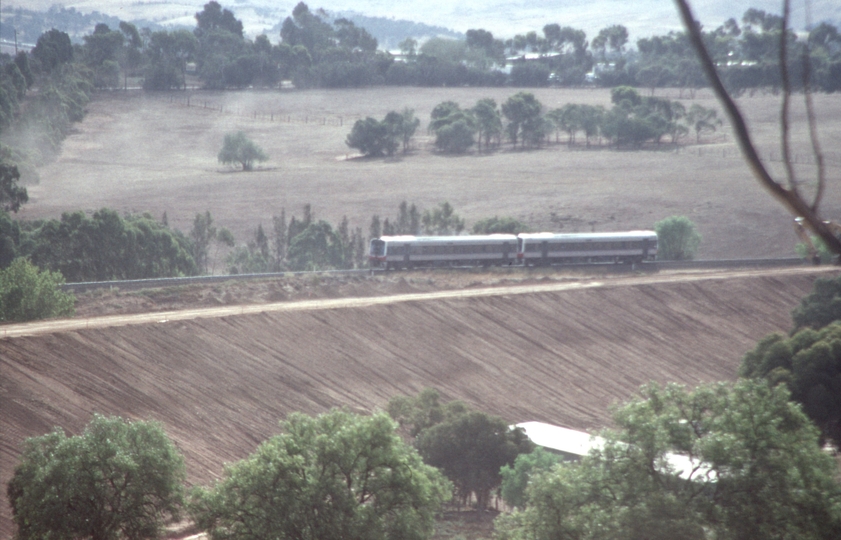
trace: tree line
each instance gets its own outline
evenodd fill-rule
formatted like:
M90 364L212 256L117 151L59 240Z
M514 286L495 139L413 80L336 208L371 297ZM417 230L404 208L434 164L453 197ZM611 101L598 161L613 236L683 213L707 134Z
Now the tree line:
M531 92L518 92L499 105L491 98L479 99L473 107L464 110L457 102L445 101L435 106L430 115L428 131L435 135L434 146L441 152L455 154L465 153L475 146L482 153L500 148L504 138L515 148L540 147L553 137L560 143L560 133L565 134L568 146L576 145L576 136L583 135L586 146L606 140L610 145L639 148L646 143L661 144L666 136L671 144L677 144L684 136L693 133L697 144L703 134L715 132L722 123L716 110L693 103L688 110L681 102L653 96L642 96L633 87L622 86L611 89L612 108L573 103L547 111ZM370 117L355 122L345 144L366 156L391 156L401 147L406 152L420 122L414 116L414 110L406 108L402 113L391 111L381 120Z
M283 80L292 80L296 87L352 87L376 85L463 86L576 86L591 84L607 87L634 85L647 88L678 87L691 92L707 84L685 31L637 39L632 50L627 29L619 23L607 26L590 40L584 31L555 23L504 40L481 28L467 30L464 39L432 38L421 44L410 35L400 43L399 56L379 49L377 41L368 31L345 18L332 19L322 10L313 10L300 1L281 24L276 45L264 33L253 40L244 38L242 21L214 0L195 13L196 27L192 30L153 30L122 21L115 25L112 19L97 24L92 34L85 36L83 45L72 47L68 38L60 47L65 56L73 52L93 73L95 87L115 88L126 85L128 76L140 77L148 91L183 88L188 71L193 69L206 88L218 89L256 86L275 87ZM780 89L779 48L782 16L750 7L738 22L733 17L714 29L703 32L703 38L731 91L736 93L761 88ZM808 29L808 35L800 36L790 31L787 59L796 87L803 88L807 62L811 89L830 92L841 90L841 37L834 25L824 21Z
M520 429L510 427L504 419L477 411L461 401L445 401L435 389L425 389L415 396L394 396L382 411L360 416L337 408L314 417L293 412L280 424L280 433L264 441L251 455L226 467L218 482L186 491L183 459L158 423L95 416L81 434L69 437L61 429L27 440L7 490L19 538L155 538L185 511L197 528L215 539L302 538L338 538L429 539L436 516L446 502L485 510L501 497L508 507L495 521L495 537L508 540L532 538L578 538L586 540L749 538L830 540L841 534L841 490L836 459L823 449L826 442L839 447L841 408L836 387L841 379L840 318L841 278L816 280L813 292L793 311L794 329L789 337L768 336L743 358L740 381L704 384L690 390L677 385L648 384L613 414L613 428L604 430L587 455L572 461L534 446Z

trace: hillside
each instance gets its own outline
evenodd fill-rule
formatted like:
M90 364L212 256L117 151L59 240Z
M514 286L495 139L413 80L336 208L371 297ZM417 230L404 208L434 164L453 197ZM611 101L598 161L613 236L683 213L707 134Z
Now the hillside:
M0 340L0 482L6 486L24 438L45 433L57 425L77 433L95 412L159 420L186 456L189 481L206 482L220 475L223 463L242 458L277 429L277 421L293 410L316 414L338 405L365 412L384 406L390 397L436 386L447 399L457 398L513 422L537 420L590 431L607 424L609 405L625 399L646 381L694 383L735 378L740 356L768 332L789 330L791 309L809 291L815 276L837 273L837 269L798 268L781 270L673 274L488 288L469 288L438 295L262 305L261 312L243 314L246 308L158 316L147 322L127 316L120 320L76 319L65 330ZM10 514L4 499L0 519L0 539L11 536ZM2 329L10 334L25 328L8 326Z
M493 2L470 0L456 3L443 0L425 0L420 10L416 2L405 0L333 0L326 2L311 0L306 2L311 9L323 8L334 12L353 11L366 16L417 22L449 28L462 32L472 28L482 28L492 31L497 37L510 38L515 34L541 30L545 24L555 23L585 30L591 38L602 28L615 24L623 24L629 29L633 43L640 38L682 29L674 3L650 0L631 2L618 2L614 0L498 0ZM62 6L86 13L96 11L130 21L143 20L166 26L179 25L190 27L195 25L194 15L207 0L182 0L178 2L139 2L132 0L67 0ZM226 8L231 9L244 23L246 33L254 37L280 23L290 13L299 0L237 0L219 2ZM744 2L727 2L723 0L696 1L692 4L705 27L715 28L731 17L738 19L751 7L778 14L781 2L771 0L752 0ZM817 2L810 7L812 21L839 20L841 13L838 6L830 2ZM6 0L4 6L45 11L57 3L53 0ZM801 3L791 6L794 28L802 28L805 23L805 13ZM268 34L274 43L277 33Z

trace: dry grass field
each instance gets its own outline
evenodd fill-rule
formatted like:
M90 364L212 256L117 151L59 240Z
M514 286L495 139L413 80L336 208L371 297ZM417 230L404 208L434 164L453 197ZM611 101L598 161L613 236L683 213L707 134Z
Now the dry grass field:
M678 152L670 145L638 151L576 147L571 149L562 142L531 151L512 150L507 145L495 153L447 156L434 153L426 128L431 109L442 100L453 100L467 108L485 96L502 102L518 90L510 88L370 88L351 90L137 93L101 93L89 104L87 118L65 142L60 159L41 168L41 184L29 187L31 201L20 214L21 218L57 217L64 211L110 207L123 212L148 212L160 218L165 211L171 225L187 232L196 213L210 210L217 224L231 229L240 243L247 242L260 222L267 227L282 208L300 216L303 204L312 203L316 216L336 224L344 214L367 233L371 215L392 216L403 199L426 209L448 200L468 223L493 215L517 217L536 230L573 231L603 231L653 227L654 222L670 215L685 214L696 223L703 237L699 258L792 256L796 242L789 215L757 184L740 157L727 124L694 146L694 135L687 136ZM355 120L367 116L382 118L388 111L411 107L422 121L412 152L389 159L347 159L351 150L343 143ZM829 158L830 189L823 204L827 216L841 218L841 151L841 96L820 95L816 97L823 146ZM215 160L225 133L241 130L263 147L271 159L254 172L242 173L221 165ZM740 100L764 155L779 154L777 126L779 98L771 95L758 95ZM540 89L533 91L548 110L571 102L609 105L609 90ZM800 127L792 134L800 161L808 154L808 136ZM704 90L694 100L708 107L718 106ZM658 90L656 95L679 99L678 90ZM798 172L806 179L815 175L803 164ZM795 121L802 120L802 112L795 107Z

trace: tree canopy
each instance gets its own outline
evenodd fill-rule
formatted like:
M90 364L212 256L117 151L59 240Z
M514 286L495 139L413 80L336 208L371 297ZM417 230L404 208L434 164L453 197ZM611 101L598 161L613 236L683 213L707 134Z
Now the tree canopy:
M268 158L263 149L256 144L246 136L244 132L240 131L233 134L225 134L223 146L218 155L218 161L224 164L240 164L243 171L252 171L255 162L266 162Z
M658 258L664 260L688 260L692 259L700 243L701 237L691 220L683 216L671 216L654 223L658 238Z
M26 188L18 185L18 181L20 178L20 173L17 167L13 165L9 165L0 161L0 207L7 211L17 212L24 203L28 202L28 194Z
M20 257L12 261L8 267L0 270L0 322L17 322L73 315L75 298L73 294L62 291L61 287L64 283L64 278L60 273L47 270L40 270L25 258Z
M841 277L831 278L818 277L813 284L813 290L801 300L800 304L793 310L792 314L795 330L807 327L814 329L820 329L835 321L841 320Z
M68 437L59 429L40 437L27 439L21 459L8 486L7 493L20 540L89 538L94 539L149 539L161 537L166 522L178 517L183 496L184 466L182 457L158 424L151 422L127 422L121 419L95 415L81 435Z
M614 413L617 430L604 433L605 442L578 463L564 463L532 479L525 510L496 521L500 539L573 538L584 540L653 540L722 538L735 540L796 538L829 540L841 535L841 490L835 459L820 449L817 430L781 386L774 388L763 382L742 380L734 385L718 384L704 385L690 391L676 385L643 387L640 396Z
M800 403L806 413L822 431L824 437L841 446L841 323L837 322L816 331L807 327L788 339L776 333L760 341L756 348L744 355L739 373L744 377L767 380L771 384L785 386L790 390L792 399Z
M510 429L506 422L500 418L472 410L459 400L442 404L438 391L427 388L415 397L400 396L390 399L387 412L414 438L415 445L425 462L440 469L453 483L454 493L461 505L474 501L479 509L487 508L491 492L501 484L500 468L506 465L512 465L519 454L530 452L534 447L521 429Z
M434 513L448 497L449 485L437 470L424 464L415 451L395 433L395 424L384 413L364 417L338 409L315 417L295 413L281 424L282 433L262 443L251 456L228 467L222 480L211 488L198 488L192 494L191 513L200 529L208 532L212 539L263 540L267 538L292 538L304 540L422 540L429 537L432 531Z

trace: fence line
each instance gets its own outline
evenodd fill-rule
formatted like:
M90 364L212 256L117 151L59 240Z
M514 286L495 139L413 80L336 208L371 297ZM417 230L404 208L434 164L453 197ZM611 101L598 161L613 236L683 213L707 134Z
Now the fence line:
M303 115L280 111L274 112L247 111L243 108L225 106L203 98L190 96L183 97L171 95L168 99L170 103L183 106L217 111L221 114L227 114L249 119L283 123L311 124L316 125L342 127L346 124L351 127L355 121L363 117L356 115L330 116L322 115Z
M305 124L339 127L351 127L356 120L362 119L361 115L328 116L320 115L303 115L286 112L271 112L249 111L242 108L232 107L226 107L203 98L192 96L182 96L169 95L169 103L196 108L207 109L244 118L271 122ZM687 152L701 157L705 156L718 157L726 159L742 159L741 151L736 147L709 147L703 144L691 144L679 147L681 152ZM792 158L793 164L816 165L816 159L813 154L793 153ZM823 161L825 166L841 166L841 154L832 152L823 152ZM758 152L762 160L768 162L782 162L781 152L777 151Z
M702 157L706 156L715 157L719 157L727 159L743 159L741 151L737 148L733 147L720 148L712 148L701 145L694 145L681 148L681 152L686 152ZM792 164L816 166L816 157L810 153L791 153ZM825 166L841 166L841 154L833 152L823 152L823 162ZM771 151L757 151L760 155L761 160L767 162L783 162L781 151Z

